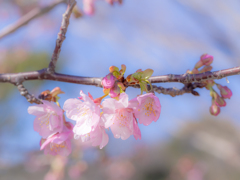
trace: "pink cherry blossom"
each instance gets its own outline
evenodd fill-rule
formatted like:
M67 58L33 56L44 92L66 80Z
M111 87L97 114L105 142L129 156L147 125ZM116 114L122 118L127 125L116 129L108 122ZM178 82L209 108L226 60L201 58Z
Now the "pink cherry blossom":
M220 91L222 97L226 99L226 98L230 99L232 95L232 91L226 86L222 86L219 84L217 84L217 86Z
M72 129L73 125L69 122L66 122L69 124L66 126L64 126L63 132L54 134L46 139L42 139L40 143L41 146L40 150L43 150L44 148L44 154L58 155L67 156L71 153L71 139L73 138L73 134ZM70 129L68 128L71 127ZM72 125L69 125L70 124Z
M161 107L159 99L152 93L148 93L146 94L140 95L130 101L131 102L137 101L139 103L137 107L133 109L135 110L134 111L136 118L138 118L140 124L142 124L146 126L150 124L153 120L154 121L156 122L159 118L161 110Z
M114 99L107 99L102 103L103 109L102 120L104 124L105 128L111 127L112 132L115 138L120 138L123 140L125 140L131 136L129 135L134 135L137 140L137 138L141 139L141 133L139 129L135 119L133 115L133 110L132 108L133 104L128 102L128 95L125 93L121 93L118 101Z
M106 88L112 88L113 87L116 80L116 77L112 75L114 74L110 73L104 77L101 83L102 83L103 87Z
M93 15L95 11L94 2L96 0L83 0L83 10L85 14L89 15Z
M109 138L106 132L105 133L105 128L102 126L98 125L95 129L96 130L92 131L89 133L85 135L80 136L76 136L73 138L79 139L77 138L81 137L82 142L89 142L93 145L91 146L99 146L100 150L101 149L105 146L106 146L109 140Z
M43 104L32 106L31 105L28 109L28 113L31 114L35 115L36 117L34 121L34 130L38 132L43 138L47 138L49 136L58 132L61 132L63 128L63 110L59 107L53 102L49 102L44 100L42 100Z
M73 127L73 132L77 135L84 135L94 130L98 124L100 119L100 109L98 105L94 103L94 102L91 98L86 95L81 91L80 90L81 100L77 99L69 99L66 101L65 102L63 108L66 112L66 115L68 118L76 121L76 124L74 128Z

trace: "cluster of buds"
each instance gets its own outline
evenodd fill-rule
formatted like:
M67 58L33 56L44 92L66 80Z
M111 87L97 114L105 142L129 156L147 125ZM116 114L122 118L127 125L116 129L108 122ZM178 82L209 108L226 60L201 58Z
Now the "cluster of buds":
M90 93L87 95L80 91L80 97L66 100L62 110L59 104L57 95L63 93L60 88L56 88L52 91L46 90L39 96L42 100L43 104L28 107L28 112L36 116L34 123L34 130L38 132L42 137L40 144L42 150L43 148L45 154L57 155L58 154L66 156L70 154L71 150L71 138L78 139L83 142L87 142L92 144L92 146L99 146L100 150L108 143L109 139L106 130L110 128L115 138L120 138L124 140L128 139L132 134L136 140L141 138L141 133L138 124L142 124L146 126L150 125L153 121L155 122L160 118L161 107L159 99L152 93L142 94L131 100L125 92L125 84L129 82L139 84L141 83L140 87L144 86L143 90L147 91L146 85L153 71L149 69L145 71L138 70L137 72L129 76L128 77L129 81L125 80L124 75L127 66L122 65L120 70L114 66L109 67L110 73L103 78L102 82L104 95L102 97L94 99ZM64 112L66 113L66 117L77 122L73 125L65 120ZM103 99L109 95L110 98Z
M226 106L225 98L226 100L226 98L230 99L232 95L232 93L230 89L226 86L221 86L223 85L218 84L213 80L206 80L204 83L206 84L205 88L208 90L210 90L210 95L212 98L212 104L210 108L210 113L215 116L217 116L220 112L220 107L222 107ZM213 56L207 54L203 54L200 58L200 59L196 64L192 71L187 71L187 73L192 74L198 74L213 70L211 65L213 61ZM220 95L217 93L213 87L215 84L220 91ZM198 69L201 68L200 70Z
M124 80L124 74L126 70L126 66L125 65L121 65L121 70L119 70L119 68L115 66L111 66L109 69L110 73L103 78L102 83L101 83L103 87L103 91L105 95L109 95L111 98L115 98L117 99L119 97L120 93L124 92L126 88L125 87L123 84Z

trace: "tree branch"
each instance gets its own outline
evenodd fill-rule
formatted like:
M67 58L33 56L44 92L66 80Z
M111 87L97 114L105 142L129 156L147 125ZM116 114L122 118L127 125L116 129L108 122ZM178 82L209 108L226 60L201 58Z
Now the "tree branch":
M66 37L65 37L69 23L69 20L73 9L76 3L76 1L74 0L68 0L68 6L66 11L63 15L62 21L60 29L60 31L57 38L55 48L50 62L49 65L48 69L50 73L54 73L55 71L55 67L60 53L62 44Z
M0 39L1 39L6 36L14 32L23 26L27 24L34 19L44 14L49 12L50 11L59 4L60 4L66 1L64 0L56 0L51 4L45 7L38 7L32 10L25 15L21 17L18 21L2 29L0 33Z
M186 83L199 82L199 83L207 80L220 79L224 78L225 77L235 75L239 75L240 73L240 66L236 66L238 67L230 68L228 69L211 72L210 71L198 74L186 74L178 75L170 74L162 76L154 76L149 78L149 81L152 83L157 83L174 82L178 82L186 84Z
M154 91L164 94L168 94L172 96L181 95L185 93L191 93L197 95L197 91L192 91L196 88L204 87L204 81L208 80L219 79L229 76L236 75L240 74L240 66L238 67L222 70L211 72L207 72L199 74L192 74L194 75L188 74L174 75L174 74L159 76L150 77L149 80L151 83L174 82L180 82L186 85L180 90L172 88L167 88L157 87L153 86ZM28 72L16 73L12 73L0 74L0 82L13 83L11 84L23 83L24 81L35 80L49 80L65 82L72 83L87 85L93 85L98 87L102 87L101 82L102 78L92 77L86 77L69 75L57 73L51 73L46 69L41 69L43 70ZM138 85L127 85L132 86L138 88ZM196 83L189 85L194 82Z
M199 96L199 93L193 89L200 88L202 88L206 86L206 84L204 83L188 83L190 84L185 84L183 88L179 89L175 88L164 88L159 86L159 87L155 85L152 85L153 89L152 90L156 92L159 94L163 94L172 96L173 97L180 95L182 95L186 93L190 93L194 95L195 96ZM131 86L135 88L139 88L141 87L138 84L136 85ZM148 91L150 91L151 90L150 86L148 84Z
M34 95L29 94L29 93L25 87L20 83L21 84L16 84L17 87L21 95L25 97L27 100L27 101L31 103L42 104L42 102L38 99L35 97L34 96Z

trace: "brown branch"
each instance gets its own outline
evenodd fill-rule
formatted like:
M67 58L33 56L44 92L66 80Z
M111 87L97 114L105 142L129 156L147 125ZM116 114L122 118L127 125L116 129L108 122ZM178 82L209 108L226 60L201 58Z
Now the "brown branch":
M164 88L159 86L153 85L152 84L153 89L152 90L156 92L159 94L163 94L172 96L173 97L180 95L182 95L186 93L190 93L194 95L195 96L199 96L199 93L193 89L200 88L202 88L206 86L206 84L204 83L188 83L190 84L185 84L183 88L179 89L175 88ZM141 87L137 84L135 85L131 86L135 88L139 88ZM150 86L148 84L148 91L150 91L151 90Z
M29 94L29 93L25 87L20 83L21 84L16 84L17 87L21 95L25 97L27 100L27 101L31 103L42 104L42 102L38 99L35 97L34 96L34 95Z
M66 37L65 37L69 23L69 20L73 9L76 3L76 1L74 0L68 0L68 6L66 11L63 15L62 21L60 29L60 31L57 38L55 48L50 62L49 65L48 69L50 73L54 73L55 71L55 67L60 53L62 44Z
M14 32L23 26L27 24L34 19L44 14L49 12L50 11L59 4L60 4L66 1L64 0L56 0L51 4L45 7L38 7L32 10L25 15L21 17L18 21L2 29L0 33L0 39L1 39L6 36Z
M199 83L207 80L220 79L224 78L225 77L235 75L239 75L240 73L240 66L232 68L211 72L209 71L204 73L196 74L186 74L178 75L170 74L162 76L154 76L149 78L149 81L152 83L157 83L174 82L178 82L186 84L189 83L195 82L199 82Z
M166 89L161 87L157 87L153 86L156 92L164 94L168 94L172 96L181 95L185 93L191 93L195 95L199 95L196 91L192 91L196 88L204 87L204 81L209 80L216 79L220 79L229 76L236 75L240 74L240 66L238 67L223 70L198 74L190 75L191 74L173 75L156 76L150 78L151 83L170 82L180 82L186 85L180 90L172 88L168 88ZM16 73L12 73L0 74L0 82L5 82L14 84L21 83L25 81L34 80L49 80L65 82L72 83L88 85L93 85L98 87L102 87L101 82L102 78L76 76L57 73L51 73L46 69L41 69L43 70L28 72ZM128 86L139 87L138 85L130 85ZM198 83L190 84L194 82Z

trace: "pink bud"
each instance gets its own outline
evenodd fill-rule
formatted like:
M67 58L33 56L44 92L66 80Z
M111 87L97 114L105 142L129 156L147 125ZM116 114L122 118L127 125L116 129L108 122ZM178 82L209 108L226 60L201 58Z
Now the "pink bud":
M211 64L213 61L213 56L206 54L204 54L201 56L201 60L203 64L207 66Z
M213 102L210 108L210 113L215 116L217 116L220 112L220 107L215 104L214 101Z
M227 98L230 99L232 95L232 91L226 86L222 86L219 84L217 84L217 86L220 91L221 95L223 98Z
M120 89L117 85L116 83L115 85L110 91L109 96L112 98L114 98L118 96L119 94L120 96Z
M104 77L101 83L102 83L102 84L105 89L112 88L113 87L116 80L116 77L112 75L114 74L110 73Z

